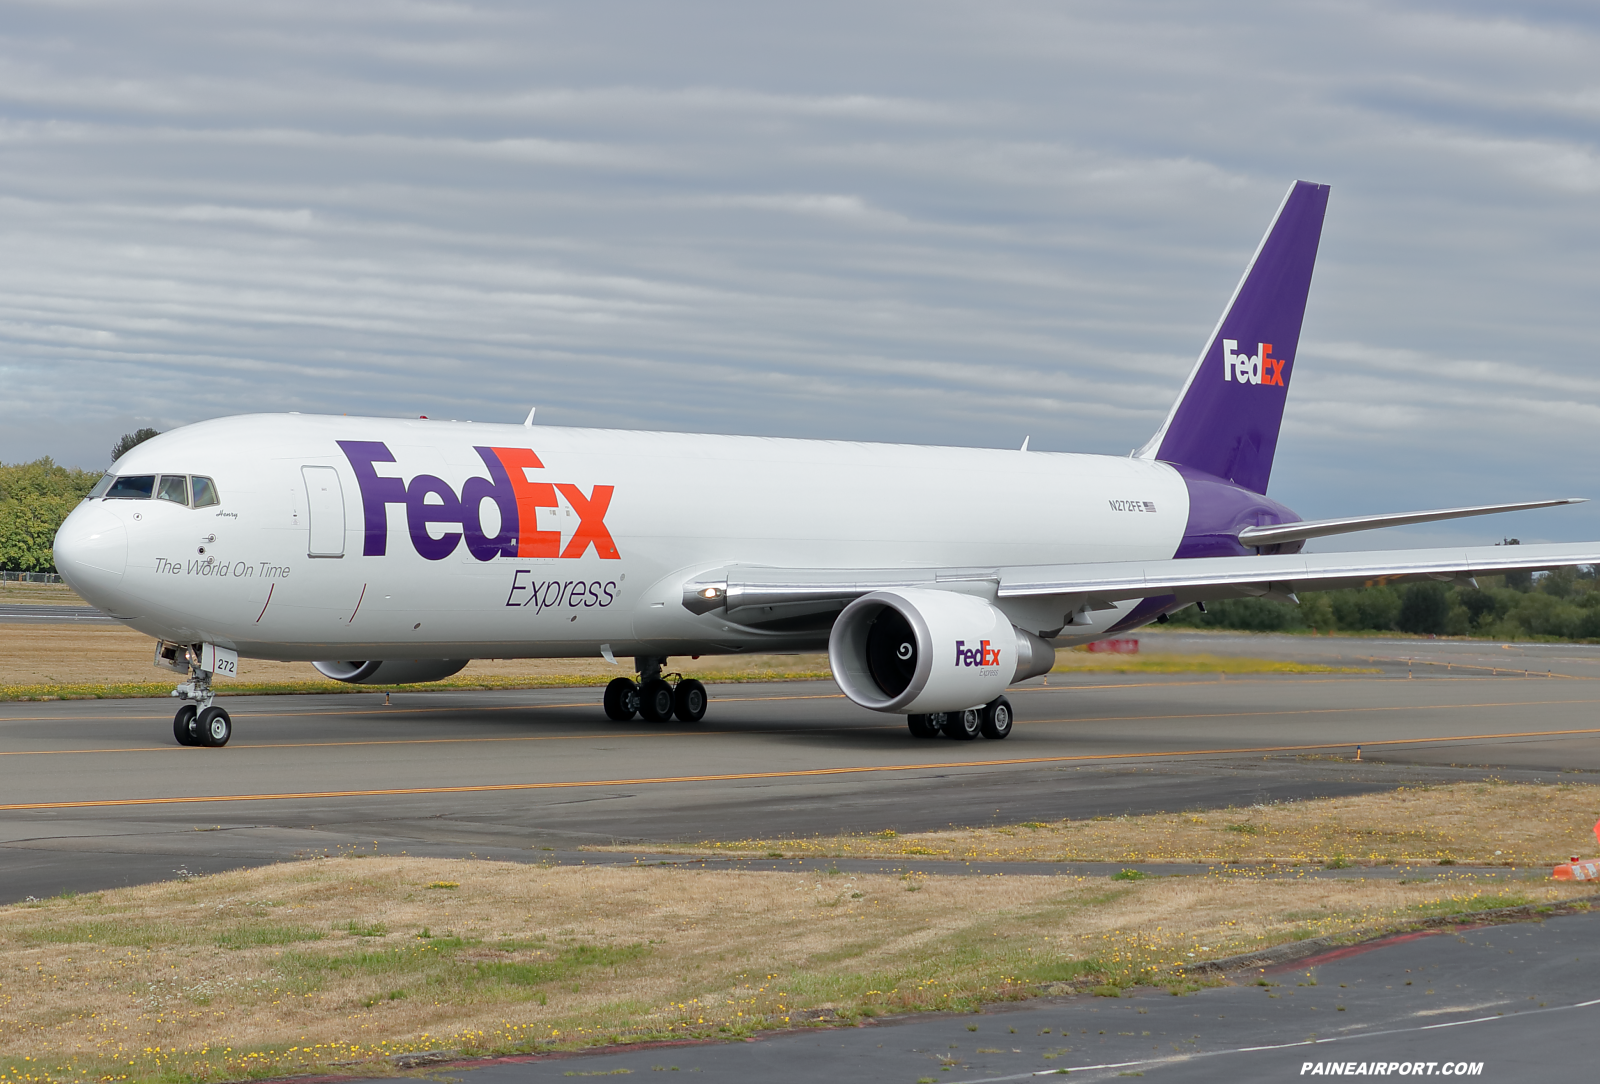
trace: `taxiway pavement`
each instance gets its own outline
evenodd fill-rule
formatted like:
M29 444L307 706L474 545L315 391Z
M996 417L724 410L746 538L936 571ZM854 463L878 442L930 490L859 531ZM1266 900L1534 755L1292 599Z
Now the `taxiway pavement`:
M95 607L84 605L60 604L9 603L0 605L0 624L120 624Z
M177 747L171 738L172 701L130 699L0 704L0 901L117 886L347 849L535 860L598 860L575 849L591 843L623 844L646 852L666 842L977 824L1208 807L1389 789L1402 783L1486 777L1575 781L1600 768L1600 649L1430 642L1164 634L1203 642L1173 649L1267 654L1374 667L1378 673L1356 675L1058 674L1013 690L1018 726L1005 742L914 741L899 720L858 709L825 682L713 686L711 710L700 725L609 722L599 709L599 688L398 694L385 706L383 694L227 698L236 736L224 750Z

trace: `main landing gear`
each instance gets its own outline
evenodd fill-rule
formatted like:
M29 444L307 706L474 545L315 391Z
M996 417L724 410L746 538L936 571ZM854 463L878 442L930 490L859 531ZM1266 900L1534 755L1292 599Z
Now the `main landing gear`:
M981 708L945 713L911 714L906 717L909 731L914 738L936 738L942 734L954 740L972 740L980 736L997 740L1006 738L1011 732L1013 720L1011 706L1007 698L1002 695Z
M226 745L231 737L231 718L225 710L212 704L215 696L211 681L212 675L191 662L191 680L174 689L172 696L192 701L180 707L174 716L174 736L179 745L219 747Z
M694 723L704 718L709 699L704 686L698 680L678 678L675 684L663 678L661 671L666 662L665 657L642 657L635 660L640 681L619 677L607 686L604 696L604 705L607 716L616 721L627 721L637 715L651 722L665 722L676 716L681 722Z

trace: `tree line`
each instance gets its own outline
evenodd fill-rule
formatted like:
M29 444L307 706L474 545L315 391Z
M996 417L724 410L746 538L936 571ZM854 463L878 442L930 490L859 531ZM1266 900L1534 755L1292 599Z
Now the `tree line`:
M65 517L88 493L100 477L100 473L58 466L48 456L28 463L0 465L0 567L8 571L55 572L52 549L56 532Z
M1171 616L1171 625L1256 631L1383 632L1481 637L1503 640L1600 640L1600 576L1593 567L1563 568L1536 577L1526 572L1478 577L1476 588L1436 582L1310 593L1300 596L1300 605L1259 599L1235 599L1207 603L1205 614L1192 607Z
M101 472L59 466L48 456L31 462L14 464L0 463L0 571L54 572L53 547L56 531L69 513L89 492L101 476ZM142 428L119 438L112 450L111 459L115 461L133 447L160 434L152 428Z

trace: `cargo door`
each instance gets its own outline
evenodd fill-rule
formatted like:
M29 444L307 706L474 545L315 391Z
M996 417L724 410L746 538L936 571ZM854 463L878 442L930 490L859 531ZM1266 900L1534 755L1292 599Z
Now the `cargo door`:
M330 466L302 466L307 496L308 540L308 558L339 558L344 555L345 535L345 505L338 471Z

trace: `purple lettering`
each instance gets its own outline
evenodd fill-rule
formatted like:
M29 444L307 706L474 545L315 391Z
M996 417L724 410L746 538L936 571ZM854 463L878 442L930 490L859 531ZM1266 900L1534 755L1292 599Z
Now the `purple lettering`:
M461 505L463 533L468 550L478 561L488 561L498 556L518 556L519 520L517 503L511 480L505 468L488 447L474 447L489 470L492 480L474 476L463 484ZM493 537L486 536L481 521L482 503L491 499L498 507L500 519L499 533Z
M587 594L583 604L585 608L592 608L598 601L598 593L601 586L599 582L595 581L587 584Z
M614 601L614 593L617 587L616 581L610 581L605 584L605 600L599 605L608 606Z
M515 594L519 591L528 591L527 587L519 585L520 578L532 571L524 568L514 570L513 581L505 606L509 607L524 606L526 602L513 601Z
M463 520L461 502L449 485L436 476L421 474L414 477L406 491L406 503L408 530L414 546L419 554L426 559L436 561L448 557L462 540L461 532L448 532L437 538L431 535L429 527L433 524L461 525ZM427 503L428 496L438 496L439 503Z
M401 479L381 476L376 473L373 463L394 463L395 458L381 441L337 441L352 466L362 496L364 512L364 556L384 556L386 552L387 528L387 505L407 503L407 491Z

